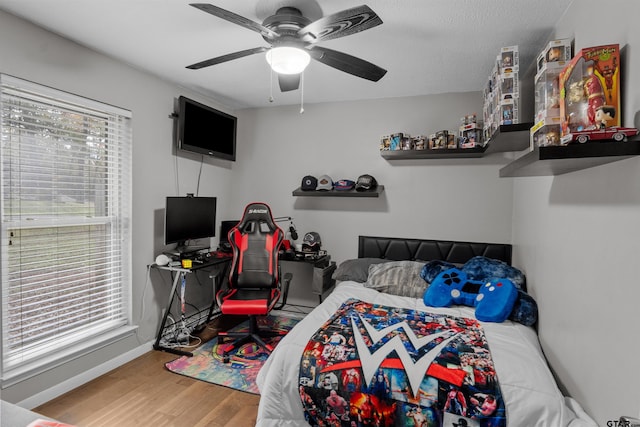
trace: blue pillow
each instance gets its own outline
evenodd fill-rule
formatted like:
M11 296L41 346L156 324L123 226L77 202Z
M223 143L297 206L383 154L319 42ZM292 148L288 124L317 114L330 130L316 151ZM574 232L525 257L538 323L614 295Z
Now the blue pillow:
M502 322L509 317L518 296L518 290L509 279L500 278L487 281L476 281L468 278L465 272L456 268L451 268L440 273L425 292L423 298L425 305L436 307L448 307L452 305L463 305L475 307L475 315L478 320L489 322Z

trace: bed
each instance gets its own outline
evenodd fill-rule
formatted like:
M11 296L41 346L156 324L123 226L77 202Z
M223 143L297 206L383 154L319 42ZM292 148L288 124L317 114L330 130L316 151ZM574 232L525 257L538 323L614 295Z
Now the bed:
M511 315L504 322L481 322L476 319L475 307L460 305L445 307L426 306L422 296L436 273L441 276L454 268L464 269L479 259L505 268L508 273L518 270L511 267L512 246L505 244L463 242L359 236L358 257L341 263L334 276L337 280L336 289L280 342L258 374L257 382L261 393L256 426L304 426L309 425L362 426L387 425L467 427L504 426L597 426L576 401L561 394L544 357L531 319ZM513 277L520 296L526 296L526 281Z

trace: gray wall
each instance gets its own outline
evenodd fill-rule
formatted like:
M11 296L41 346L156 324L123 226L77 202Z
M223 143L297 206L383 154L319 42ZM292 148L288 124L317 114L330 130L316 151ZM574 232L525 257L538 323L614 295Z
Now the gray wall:
M540 338L546 354L561 383L569 393L579 400L601 426L625 413L637 417L640 407L640 376L638 369L640 311L637 306L640 299L638 256L640 252L640 185L640 159L634 158L556 177L518 178L514 180L514 208L513 235L515 262L525 270L530 289L540 306ZM605 3L583 0L574 2L556 26L556 38L574 38L576 49L619 42L623 53L622 83L623 99L623 125L640 127L640 32L636 18L640 13L640 3L622 0L612 0Z
M258 199L269 203L277 216L292 216L300 234L299 243L306 231L317 231L333 260L340 261L357 256L357 235L372 235L480 241L510 242L511 237L512 181L498 178L498 168L507 161L501 154L482 159L386 161L379 154L379 142L382 135L403 131L413 135L429 133L444 129L457 130L460 116L481 110L482 98L480 93L465 93L311 105L306 105L304 114L299 114L298 107L276 107L240 111L239 120L243 124L239 137L239 162L242 172L234 176L233 208L239 213L250 200ZM372 175L386 187L380 198L292 197L292 191L301 185L302 176L327 174L334 179L355 179L366 172Z

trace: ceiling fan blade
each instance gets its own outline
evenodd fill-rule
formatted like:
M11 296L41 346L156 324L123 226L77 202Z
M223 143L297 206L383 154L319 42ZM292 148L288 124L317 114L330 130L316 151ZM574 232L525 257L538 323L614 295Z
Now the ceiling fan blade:
M281 92L284 92L296 90L299 88L301 76L300 74L291 74L287 75L283 74L278 74L278 79Z
M381 18L371 9L365 5L345 10L319 19L306 26L298 31L298 35L302 37L304 41L311 43L329 40L357 33L382 24Z
M279 37L279 35L273 31L254 21L229 11L210 4L202 3L192 3L191 6L218 17L233 23L257 32L270 39L275 39Z
M265 47L256 47L258 48L253 48L213 58L190 65L185 68L192 69L199 69L210 66L240 58L254 54L266 51L269 49Z
M376 65L364 60L341 52L318 46L314 46L310 53L311 56L318 61L332 67L355 76L376 82L380 80L386 73L386 70Z

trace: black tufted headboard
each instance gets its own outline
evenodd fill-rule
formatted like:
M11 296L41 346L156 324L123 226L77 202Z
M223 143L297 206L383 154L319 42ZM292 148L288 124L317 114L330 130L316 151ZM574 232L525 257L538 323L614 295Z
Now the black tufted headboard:
M392 260L441 260L461 264L476 256L483 256L503 261L511 266L512 254L512 245L508 244L446 241L365 236L359 236L358 258L384 258Z

